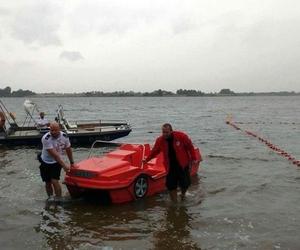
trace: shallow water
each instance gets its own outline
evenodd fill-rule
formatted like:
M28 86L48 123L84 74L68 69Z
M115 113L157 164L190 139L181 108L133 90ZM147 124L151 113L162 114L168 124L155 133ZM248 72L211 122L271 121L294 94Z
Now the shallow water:
M239 126L257 133L300 159L300 97L228 97L206 98L39 98L32 99L51 117L58 103L64 105L68 119L86 118L117 119L128 119L133 125L133 132L120 141L133 142L153 142L160 132L160 125L165 122L171 122L175 128L188 132L194 143L201 148L204 159L201 165L202 169L194 179L186 200L175 205L170 202L166 193L128 204L106 206L88 203L82 200L75 200L59 205L47 204L44 188L39 176L38 163L35 159L37 149L20 147L11 150L0 145L0 241L1 249L267 249L300 249L299 231L300 227L300 169L272 151L256 139L233 129L224 122L227 114L233 114L234 120L244 123ZM2 99L10 110L17 113L17 117L21 122L24 117L22 97ZM85 158L90 150L86 148L74 148L76 161ZM102 147L100 151L108 150Z

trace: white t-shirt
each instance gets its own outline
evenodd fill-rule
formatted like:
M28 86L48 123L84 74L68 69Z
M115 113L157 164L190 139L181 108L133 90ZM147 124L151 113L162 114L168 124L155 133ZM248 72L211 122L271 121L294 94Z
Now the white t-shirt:
M69 139L66 134L60 131L60 135L56 138L54 138L48 131L42 138L42 143L43 147L41 157L44 162L50 164L56 163L56 160L48 153L47 149L55 149L61 156L64 154L64 150L69 147L71 146Z
M39 128L40 127L47 127L47 123L48 125L49 123L48 119L44 118L45 119L39 118L36 122Z

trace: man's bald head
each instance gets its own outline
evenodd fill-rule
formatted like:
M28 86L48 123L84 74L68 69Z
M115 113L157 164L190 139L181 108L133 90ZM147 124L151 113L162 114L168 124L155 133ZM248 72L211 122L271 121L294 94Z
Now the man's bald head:
M54 136L52 137L57 138L59 136L60 132L60 127L58 123L56 122L51 122L50 125L50 132L51 136Z

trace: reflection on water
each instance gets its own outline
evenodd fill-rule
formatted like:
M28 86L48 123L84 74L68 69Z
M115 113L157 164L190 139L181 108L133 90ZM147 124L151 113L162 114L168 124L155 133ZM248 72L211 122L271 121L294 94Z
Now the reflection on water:
M45 207L41 214L41 221L35 228L36 232L45 234L45 246L55 249L73 249L77 247L83 248L92 246L105 247L118 246L118 241L124 250L133 248L140 249L201 249L193 239L190 233L191 229L190 223L192 218L189 214L188 207L192 204L199 204L203 201L203 196L199 195L199 177L192 178L192 186L187 198L185 201L174 204L170 201L167 193L151 197L131 203L119 205L96 205L83 200L74 200L68 199L62 203L46 202ZM137 243L144 240L146 242L142 245Z
M64 204L47 203L41 217L41 221L35 230L43 232L47 240L47 245L53 249L72 249L73 247L90 245L103 246L108 246L105 242L114 241L126 242L132 240L139 240L144 234L148 234L150 226L147 222L151 223L141 214L146 209L150 209L156 204L141 202L135 205L127 204L120 206L108 205L110 206L99 206L87 203L84 201L77 201Z
M46 196L43 184L40 179L36 153L37 149L22 147L11 149L0 146L0 249L169 249L264 249L299 249L300 201L299 196L300 172L291 164L253 139L228 127L224 121L226 113L232 113L237 121L243 122L241 127L258 133L300 159L300 117L295 114L300 114L300 97L236 97L215 98L36 98L35 102L47 113L54 109L59 102L64 106L70 120L79 118L92 119L99 117L103 119L128 119L133 125L133 131L129 136L121 139L122 142L148 142L152 144L160 132L160 125L165 122L171 122L175 128L188 132L194 143L201 148L204 160L201 165L203 169L193 183L186 200L176 206L170 204L168 194L164 193L143 200L122 205L101 206L78 200L57 205L44 203ZM23 120L23 98L5 98L5 103L11 111L17 113L18 119ZM89 148L74 148L75 161L85 159L89 152ZM95 155L106 152L106 147L101 147L94 150Z
M0 148L0 169L4 168L9 165L9 161L4 157L7 155L7 151L3 149Z
M157 249L202 249L191 239L190 230L191 232L190 221L192 218L188 215L188 208L183 204L174 204L167 207L162 220L160 227L160 229L153 234L154 248Z

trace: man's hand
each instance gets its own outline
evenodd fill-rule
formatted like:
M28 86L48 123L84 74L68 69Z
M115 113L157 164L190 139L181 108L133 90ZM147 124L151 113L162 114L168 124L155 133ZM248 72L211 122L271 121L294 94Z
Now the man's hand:
M70 172L70 166L65 165L63 168L66 173Z
M77 168L78 167L75 163L71 163L73 164L70 164L70 168Z

